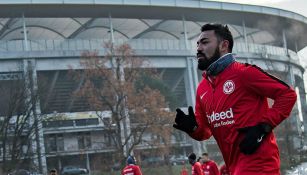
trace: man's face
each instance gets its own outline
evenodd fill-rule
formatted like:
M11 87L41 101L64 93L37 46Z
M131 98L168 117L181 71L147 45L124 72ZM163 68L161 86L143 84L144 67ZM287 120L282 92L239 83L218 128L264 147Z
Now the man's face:
M189 159L191 158L188 159L190 164L193 165L194 165L195 161L194 159Z
M205 162L209 161L209 157L205 155L202 156L202 161Z
M206 70L209 66L221 56L219 48L219 43L217 38L213 30L209 30L211 31L205 31L201 33L198 39L197 44L197 53L198 65L198 69L202 70L202 71Z

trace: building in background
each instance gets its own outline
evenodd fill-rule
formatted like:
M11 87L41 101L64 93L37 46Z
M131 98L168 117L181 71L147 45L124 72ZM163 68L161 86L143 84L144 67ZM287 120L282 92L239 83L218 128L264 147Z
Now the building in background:
M40 88L39 84L43 81L48 81L47 95L40 98L36 105L36 111L43 114L67 116L71 120L42 121L38 124L37 139L35 139L42 155L37 157L45 170L56 167L60 169L65 166L78 164L93 171L104 162L95 161L99 157L105 157L113 151L111 138L104 131L104 123L92 114L86 102L72 97L71 93L81 85L66 76L71 66L78 67L81 54L86 50L92 51L99 50L98 55L103 57L105 53L102 43L110 41L116 44L127 43L135 50L136 54L149 59L152 67L157 69L163 81L172 91L178 100L180 107L185 108L190 105L194 105L196 87L201 78L201 72L197 72L196 51L196 40L200 32L200 28L203 24L211 22L218 22L227 24L233 34L235 42L233 51L239 61L257 65L295 87L298 94L298 101L292 112L291 117L275 130L278 138L282 159L296 159L304 145L304 130L307 126L307 121L306 92L303 81L304 69L301 65L297 52L307 46L307 18L289 11L259 6L196 0L48 0L34 1L30 0L5 0L0 2L0 85L18 79L19 75L31 70L30 83L33 88ZM222 161L221 155L213 139L205 142L192 141L183 134L181 140L172 142L177 148L176 154L184 154L192 150L197 153L208 151L214 160ZM135 150L147 150L146 144L139 144ZM143 138L150 138L150 133Z

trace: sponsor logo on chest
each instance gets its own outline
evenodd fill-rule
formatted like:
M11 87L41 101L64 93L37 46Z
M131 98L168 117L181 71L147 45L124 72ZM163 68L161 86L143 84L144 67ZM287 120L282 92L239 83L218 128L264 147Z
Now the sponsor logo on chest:
M228 110L220 112L221 113L216 113L213 111L211 115L207 115L208 120L209 124L213 124L214 123L213 127L216 128L222 126L231 125L235 123L234 116L232 109L233 108L229 108Z
M222 120L226 119L230 119L234 117L233 114L232 108L230 108L230 109L224 112L225 111L219 112L221 113L216 113L213 111L211 115L207 115L208 120L209 124L216 121L216 122Z

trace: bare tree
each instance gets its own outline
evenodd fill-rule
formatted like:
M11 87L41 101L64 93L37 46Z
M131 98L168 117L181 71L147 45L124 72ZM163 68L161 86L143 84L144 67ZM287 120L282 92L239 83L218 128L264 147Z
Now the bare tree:
M85 97L91 107L105 124L105 130L112 138L117 155L117 160L123 161L127 155L132 154L137 145L142 144L148 145L152 147L163 147L164 151L170 144L170 138L172 129L170 126L173 117L168 111L168 105L164 97L159 90L149 87L141 77L147 76L157 80L158 77L153 69L149 68L150 63L143 58L138 58L128 44L123 44L116 47L109 43L105 43L105 50L106 53L104 57L99 57L97 52L84 52L82 55L81 64L83 67L83 71L72 71L73 78L78 81L84 81L81 87L75 91L75 95L81 97ZM145 132L150 134L154 139L148 140L143 137ZM102 111L109 111L110 117L106 117Z
M32 118L33 111L35 107L34 103L37 101L37 96L33 95L30 97L27 95L29 91L26 86L24 79L20 75L20 79L2 81L0 87L1 101L0 99L1 110L0 117L1 121L0 125L1 159L2 171L7 172L14 169L25 168L25 166L30 169L35 169L34 165L29 162L33 162L32 158L35 153L32 151L33 137L35 133L35 122L38 122Z

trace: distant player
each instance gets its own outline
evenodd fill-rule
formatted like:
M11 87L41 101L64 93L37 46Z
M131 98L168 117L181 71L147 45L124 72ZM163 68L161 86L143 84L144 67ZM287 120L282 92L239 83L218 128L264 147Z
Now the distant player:
M136 159L132 156L128 156L127 161L127 165L122 171L121 175L142 175L142 173L140 168L137 164L136 166Z
M57 172L58 171L54 168L55 169L51 169L49 172L49 175L58 175Z
M197 162L196 159L196 155L193 153L191 153L188 157L189 162L192 166L192 175L204 175L202 169L200 162Z
M217 165L214 161L209 159L209 154L207 153L203 153L202 156L202 170L203 168L204 175L219 175L219 171Z
M188 175L188 172L186 168L185 163L183 163L183 168L182 166L181 174L179 175Z

